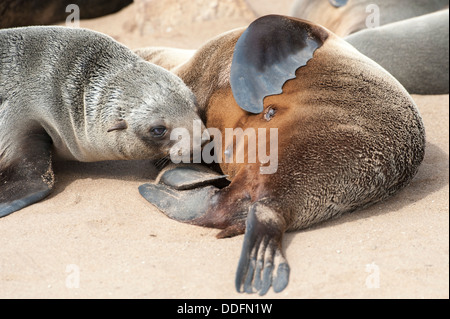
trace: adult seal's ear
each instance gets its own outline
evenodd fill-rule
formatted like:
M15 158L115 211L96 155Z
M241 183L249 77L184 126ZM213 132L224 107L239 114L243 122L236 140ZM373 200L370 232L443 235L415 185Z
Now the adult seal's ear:
M263 101L265 97L282 93L282 88L285 82L296 77L295 74L298 69L306 65L308 61L312 58L315 51L322 46L329 34L324 29L299 19L275 15L268 15L255 20L242 35L236 44L230 74L230 81L233 94L237 103L242 109L251 113L258 114L264 110Z

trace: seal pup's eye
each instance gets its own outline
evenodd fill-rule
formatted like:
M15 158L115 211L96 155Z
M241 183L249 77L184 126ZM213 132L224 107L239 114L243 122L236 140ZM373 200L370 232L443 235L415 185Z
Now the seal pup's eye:
M161 138L165 136L167 132L167 128L164 126L155 126L150 129L150 133L153 138Z
M273 120L272 119L275 115L277 111L276 108L272 107L269 107L264 115L264 119L267 121Z

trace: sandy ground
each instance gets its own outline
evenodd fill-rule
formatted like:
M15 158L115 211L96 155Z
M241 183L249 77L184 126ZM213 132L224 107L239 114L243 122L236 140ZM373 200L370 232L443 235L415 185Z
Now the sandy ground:
M115 162L111 163L56 163L57 190L46 200L0 220L0 298L253 298L257 296L239 295L234 289L234 278L243 238L216 240L217 230L185 225L168 219L139 195L137 186L154 180L158 172L150 162ZM280 294L269 293L265 298L449 298L449 96L414 96L426 124L428 144L426 158L417 177L409 187L388 201L300 232L286 234L284 241L286 255L291 267L290 285ZM231 10L228 16L211 16L177 27L180 21L166 24L163 29L153 26L143 3L137 3L114 15L90 21L83 21L81 26L107 33L132 48L148 46L170 46L195 49L208 39L224 31L248 24L254 15L270 13L287 13L291 1L276 1L276 6L267 1L232 2L251 5L244 14ZM160 17L163 13L156 10L154 14Z

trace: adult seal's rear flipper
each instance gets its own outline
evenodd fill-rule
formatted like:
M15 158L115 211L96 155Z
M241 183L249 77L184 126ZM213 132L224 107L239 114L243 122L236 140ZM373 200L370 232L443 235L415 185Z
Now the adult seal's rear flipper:
M282 250L282 239L285 228L284 219L271 208L263 202L257 202L250 207L246 223L246 230L241 254L236 275L235 284L238 292L257 293L264 296L269 290L271 286L276 293L283 291L288 284L289 280L290 268Z
M316 50L322 46L328 35L325 30L298 19L275 15L268 15L254 21L242 35L236 44L230 74L230 82L234 97L238 105L244 110L251 113L258 114L264 110L263 101L266 96L281 94L284 83L296 77L296 71L307 64Z

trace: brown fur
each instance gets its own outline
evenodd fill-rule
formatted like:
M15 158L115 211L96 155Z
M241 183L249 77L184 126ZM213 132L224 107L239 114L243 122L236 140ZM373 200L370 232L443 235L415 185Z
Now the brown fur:
M279 170L275 175L259 175L259 164L221 164L222 171L233 180L239 173L249 175L248 171L253 171L256 176L250 177L257 183L257 193L250 196L254 202L270 194L282 196L285 209L294 212L289 229L299 229L357 207L384 199L409 182L423 157L423 127L412 100L399 83L373 62L359 54L351 47L335 36L331 36L324 47L318 50L314 58L308 65L297 72L297 78L286 83L283 94L266 98L264 106L275 105L278 113L270 123L262 120L264 114L252 115L242 110L235 102L228 82L223 80L228 77L234 47L243 30L237 30L219 37L204 45L190 61L174 70L195 93L207 118L207 127L215 127L224 132L224 128L278 127L280 139ZM384 193L367 194L365 199L357 205L350 204L352 198L348 199L349 205L336 210L326 207L323 213L314 212L321 203L313 201L318 184L308 177L319 174L330 174L329 179L338 178L329 170L330 165L352 171L356 179L345 185L321 182L330 198L341 194L343 198L353 187L356 194L369 185L355 186L355 182L364 179L368 184L376 176L373 163L384 166L399 159L404 167L395 168L404 178L399 180L397 176L391 176L392 181L385 188ZM416 131L404 130L397 140L387 145L387 137L399 135L395 131L400 127L411 127ZM403 147L401 153L397 146L414 134L416 138L413 145ZM369 151L375 147L392 156L379 159ZM314 154L316 158L306 158L300 161L303 148ZM349 158L349 154L362 154L363 159ZM373 175L359 177L361 170ZM406 168L411 161L415 162L411 169ZM227 209L219 208L225 215ZM327 158L322 158L321 154L327 154Z
M221 170L231 178L231 185L212 196L209 210L192 224L223 229L218 238L242 234L246 228L247 211L256 210L256 235L266 239L255 239L249 236L252 245L262 245L264 250L280 252L282 234L286 231L301 229L322 221L383 200L405 187L415 175L424 156L425 136L423 124L414 102L404 88L396 80L377 64L361 54L343 40L331 33L322 47L317 50L306 66L297 70L296 78L285 83L282 94L266 97L264 101L264 113L254 115L243 111L234 100L229 79L234 46L244 30L231 31L205 44L189 61L173 69L195 93L206 118L207 128L218 128L222 132L227 128L278 128L279 141L278 170L274 175L260 175L261 164L220 164ZM269 122L265 118L265 113L269 107L276 108L276 114ZM281 257L277 267L284 267L285 259Z

